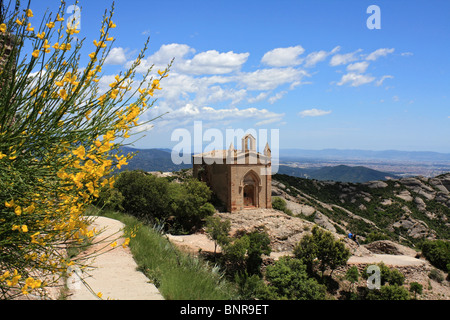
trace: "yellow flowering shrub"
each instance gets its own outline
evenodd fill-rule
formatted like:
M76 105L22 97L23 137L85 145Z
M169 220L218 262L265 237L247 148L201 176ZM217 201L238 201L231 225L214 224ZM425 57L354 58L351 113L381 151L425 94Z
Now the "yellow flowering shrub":
M101 187L115 183L110 174L113 170L127 164L132 155L119 155L118 151L125 138L129 137L133 128L139 125L138 119L153 103L147 104L147 100L156 90L160 90L160 80L167 76L170 65L154 79L150 77L150 70L139 83L134 83L134 71L144 56L148 41L131 67L115 77L108 90L101 93L98 84L102 70L102 66L109 52L113 38L110 33L116 26L112 20L113 7L103 17L100 28L100 37L89 44L73 39L79 30L67 28L64 19L65 8L63 1L56 15L46 14L41 21L33 21L33 11L29 8L22 12L13 12L7 21L0 21L0 70L0 298L7 299L23 294L45 294L44 288L54 285L73 264L83 268L82 261L70 260L63 249L79 245L96 234L88 229L91 219L83 213L98 195ZM84 67L80 65L80 55L85 55L88 62ZM92 48L92 53L86 55L80 50L84 47ZM130 243L128 237L123 245Z

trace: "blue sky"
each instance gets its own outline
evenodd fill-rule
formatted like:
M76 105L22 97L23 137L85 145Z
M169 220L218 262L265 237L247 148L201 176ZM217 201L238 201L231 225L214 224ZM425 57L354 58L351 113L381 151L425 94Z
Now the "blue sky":
M115 4L114 48L104 69L105 82L135 59L149 35L150 44L146 59L138 71L142 72L151 65L162 69L175 56L175 61L169 76L164 81L155 106L144 115L143 120L168 112L165 116L155 121L135 146L140 148L173 147L177 142L171 141L171 133L178 128L192 129L194 121L203 121L203 128L231 129L279 129L279 148L322 149L326 148L380 150L424 150L450 153L450 1L356 0L337 1L333 0L245 1L173 1L118 0ZM89 45L98 35L101 15L112 4L110 0L80 1L81 13L80 38L86 38ZM372 14L366 12L370 4L380 7L381 29L368 29L366 22ZM59 0L34 1L31 6L37 17L46 8L56 12Z

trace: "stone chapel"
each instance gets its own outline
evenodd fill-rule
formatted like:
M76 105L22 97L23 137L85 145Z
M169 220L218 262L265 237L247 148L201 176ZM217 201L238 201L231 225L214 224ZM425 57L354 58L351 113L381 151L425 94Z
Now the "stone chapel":
M193 155L193 176L198 179L205 182L225 205L228 212L234 212L254 208L272 208L271 195L271 151L267 142L263 154L256 151L256 140L251 134L247 134L242 139L242 150L236 150L232 143L228 150L215 150L201 154Z

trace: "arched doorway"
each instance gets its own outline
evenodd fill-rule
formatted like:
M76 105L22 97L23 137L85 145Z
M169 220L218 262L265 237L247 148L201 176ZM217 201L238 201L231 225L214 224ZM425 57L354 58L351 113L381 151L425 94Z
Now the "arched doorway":
M258 187L257 179L254 174L255 173L249 172L244 176L243 183L243 203L244 207L258 207L258 200L257 185Z

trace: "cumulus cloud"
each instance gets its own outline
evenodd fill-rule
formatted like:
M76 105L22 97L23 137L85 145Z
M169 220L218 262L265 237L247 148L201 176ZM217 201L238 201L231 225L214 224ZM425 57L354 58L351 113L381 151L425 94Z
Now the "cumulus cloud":
M105 64L114 65L119 65L123 64L127 62L126 52L124 48L120 47L115 47L110 50L110 51L106 59L105 60Z
M193 59L187 60L179 64L178 69L182 72L197 74L226 74L240 69L243 64L248 60L249 53L235 53L231 51L224 53L220 53L215 50L210 50L205 52L202 52L194 56Z
M358 62L351 64L350 63L347 67L347 71L358 73L364 73L368 67L369 65L369 63L365 61L361 62Z
M293 83L297 81L301 81L301 79L309 75L306 71L294 68L288 67L290 68L277 68L261 69L251 72L241 74L237 80L246 86L248 90L271 90L275 89L281 85L289 83Z
M352 86L355 87L365 84L369 83L375 80L375 78L369 75L365 75L352 72L351 72L342 76L341 80L336 84L340 86L341 86L348 83Z
M366 58L366 60L373 61L377 60L380 57L382 57L394 52L394 48L389 49L387 48L381 48L379 49L378 49L369 54Z
M274 67L286 67L295 66L301 64L303 59L298 57L306 50L302 46L298 45L299 46L295 46L284 48L277 48L265 53L261 60L261 62L269 66Z
M302 117L314 117L327 115L331 113L333 111L327 111L314 108L307 110L300 111L298 115Z
M236 108L227 108L217 109L207 106L197 106L191 103L187 103L183 106L170 112L164 116L164 120L174 120L187 121L189 122L194 120L215 121L242 120L259 120L258 123L264 122L266 123L280 121L284 117L284 113L278 113L272 112L266 109L250 108L242 109Z

